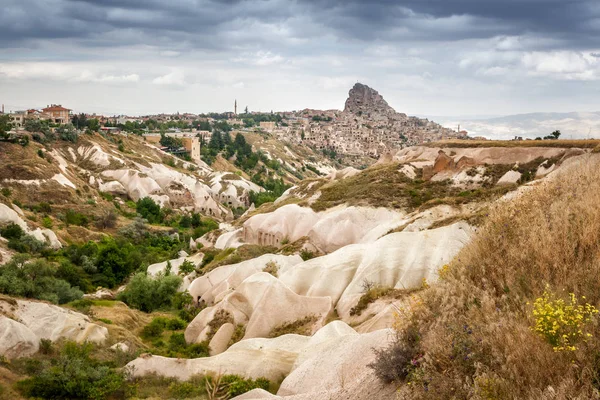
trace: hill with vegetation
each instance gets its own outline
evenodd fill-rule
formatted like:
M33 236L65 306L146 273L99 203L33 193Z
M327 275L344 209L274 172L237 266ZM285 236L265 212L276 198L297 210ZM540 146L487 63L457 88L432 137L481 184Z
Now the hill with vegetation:
M136 136L90 134L32 137L27 141L0 141L0 396L11 398L152 398L329 399L404 398L591 398L595 395L597 290L593 279L598 247L594 228L598 159L593 142L533 141L517 145L491 142L486 146L445 142L403 149L363 170L346 167L303 148L293 147L262 133L216 134L203 150L210 163L186 161L165 153Z

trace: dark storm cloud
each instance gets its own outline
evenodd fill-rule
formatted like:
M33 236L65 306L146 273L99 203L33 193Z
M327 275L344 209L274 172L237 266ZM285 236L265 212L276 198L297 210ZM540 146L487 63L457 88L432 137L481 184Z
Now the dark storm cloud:
M225 39L229 31L253 24L289 24L290 35L299 39L313 38L315 34L327 33L341 40L420 41L452 41L473 38L487 38L505 35L515 36L528 34L551 39L563 46L574 48L596 45L600 34L600 8L595 0L405 0L398 1L386 0L365 1L361 0L169 0L1 0L0 29L0 42L4 46L18 46L31 40L64 38L79 41L88 41L88 45L118 46L131 44L166 45L172 42L188 42L191 47L226 47L234 45ZM299 19L305 22L297 26L288 21ZM276 37L270 37L265 33L265 40L278 41ZM126 35L118 35L118 31L128 31ZM253 35L252 40L261 40Z

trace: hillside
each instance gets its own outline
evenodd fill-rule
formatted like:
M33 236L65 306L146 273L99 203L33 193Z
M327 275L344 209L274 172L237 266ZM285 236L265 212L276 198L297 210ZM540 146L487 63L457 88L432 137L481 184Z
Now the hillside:
M397 392L410 398L551 398L547 386L559 393L578 393L585 398L593 391L583 378L593 370L594 322L592 309L597 305L593 279L596 252L594 202L597 162L594 142L501 142L443 142L401 149L362 171L349 167L333 170L326 160L266 135L244 133L246 142L266 160L264 178L276 175L293 185L275 200L251 208L247 198L265 189L256 185L254 174L236 170L236 157L217 156L211 166L176 159L133 136L80 135L76 142L28 143L0 143L0 247L2 256L0 278L0 351L8 361L0 370L0 389L12 396L56 398L133 398L346 399L395 398ZM537 321L531 307L546 291L549 300L572 292L584 307L580 327L590 338L568 331L567 352L552 349L533 329ZM83 386L75 388L60 385L76 376L74 368L81 370ZM535 372L555 363L556 373ZM582 369L569 370L572 360Z

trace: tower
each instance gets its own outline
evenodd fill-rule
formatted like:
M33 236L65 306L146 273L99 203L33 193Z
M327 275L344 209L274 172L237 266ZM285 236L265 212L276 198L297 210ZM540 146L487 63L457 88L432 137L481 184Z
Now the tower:
M237 115L237 98L234 103L234 115Z

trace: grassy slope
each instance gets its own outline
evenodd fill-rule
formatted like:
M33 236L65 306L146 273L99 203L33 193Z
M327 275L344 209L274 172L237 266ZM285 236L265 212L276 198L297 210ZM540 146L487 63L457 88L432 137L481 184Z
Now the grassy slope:
M600 306L600 167L600 158L594 155L592 160L578 168L566 171L556 180L536 188L514 201L496 207L473 241L461 251L442 277L442 281L415 298L415 306L400 324L397 347L388 354L396 355L395 359L380 358L381 365L389 371L397 368L402 361L411 364L410 373L400 388L401 398L420 399L584 399L597 398L600 373L600 335L597 324L590 324L588 331L592 336L587 342L578 342L576 351L556 352L549 343L533 331L532 303L547 288L558 297L565 298L571 293L595 306ZM416 343L409 339L416 328L418 334ZM408 359L401 355L410 348Z

